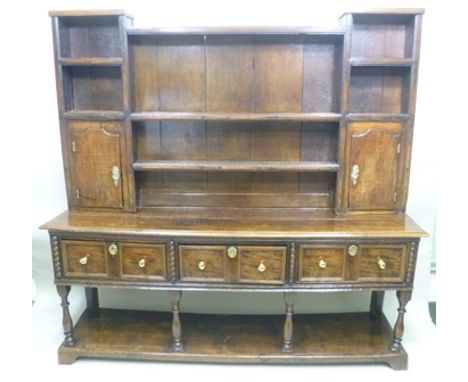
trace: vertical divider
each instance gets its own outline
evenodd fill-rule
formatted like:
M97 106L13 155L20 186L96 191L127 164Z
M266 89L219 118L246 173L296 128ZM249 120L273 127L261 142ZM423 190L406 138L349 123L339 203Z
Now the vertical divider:
M129 55L129 49L127 31L127 27L132 25L132 19L126 15L119 16L119 30L121 35L122 53L122 66L121 70L123 90L123 110L125 118L124 123L125 149L125 168L122 172L123 181L125 186L124 191L124 205L127 210L136 211L137 207L135 191L135 178L132 166L134 161L133 146L133 138L132 123L130 119L131 107L131 95L132 81L130 72Z
M411 67L409 89L407 102L409 118L406 123L405 136L405 140L406 142L404 146L407 148L404 152L405 155L403 169L404 173L403 175L402 194L400 198L400 208L404 211L407 202L408 194L409 179L411 160L411 150L408 148L412 147L413 131L415 116L418 71L419 65L419 57L421 37L422 19L421 13L414 16L414 28L412 46L412 58L414 62Z
M351 68L350 64L351 38L352 28L353 22L351 14L346 14L340 19L341 24L345 29L342 52L341 92L340 99L340 109L341 116L338 141L338 162L340 168L337 174L335 201L335 213L339 215L346 213L347 209L346 198L346 194L345 186L346 182L344 178L346 173L345 162L346 124L346 116L348 112L350 74Z

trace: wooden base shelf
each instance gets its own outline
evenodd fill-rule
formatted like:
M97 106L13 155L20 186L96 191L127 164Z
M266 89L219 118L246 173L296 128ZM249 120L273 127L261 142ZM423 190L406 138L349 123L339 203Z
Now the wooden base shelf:
M320 315L293 315L294 331L291 352L282 352L282 339L284 316L278 315L258 316L232 315L181 314L183 351L173 351L171 331L172 313L103 309L94 312L85 311L76 326L74 331L77 342L74 348L62 345L59 349L59 363L70 364L80 357L173 361L237 363L313 364L348 363L386 363L394 369L405 369L407 365L407 353L403 350L394 352L389 349L392 338L392 330L384 315L379 315L374 317L367 313L324 314Z

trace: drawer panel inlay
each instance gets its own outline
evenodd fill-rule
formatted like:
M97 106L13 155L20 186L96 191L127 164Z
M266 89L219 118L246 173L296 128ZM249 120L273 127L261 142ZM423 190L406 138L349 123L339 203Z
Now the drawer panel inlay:
M300 247L299 253L298 282L302 283L334 281L344 281L345 275L346 245L304 245Z
M129 243L120 243L121 265L121 274L122 278L137 279L160 280L167 280L167 271L165 255L165 245L161 244Z
M106 242L96 241L82 241L62 240L62 248L64 263L64 272L66 276L77 277L108 277Z

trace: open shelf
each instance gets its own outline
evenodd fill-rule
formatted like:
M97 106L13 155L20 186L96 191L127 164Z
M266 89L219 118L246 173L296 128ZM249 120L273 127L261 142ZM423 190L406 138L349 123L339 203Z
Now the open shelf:
M133 121L158 120L196 120L217 121L221 121L225 120L230 121L272 121L276 120L291 121L305 121L328 122L340 121L341 117L341 114L335 113L228 113L206 112L194 112L190 113L186 112L139 112L135 113L131 113L130 117Z
M122 66L123 59L119 57L79 57L77 58L61 58L58 60L61 65L66 66Z
M116 358L175 361L238 363L323 363L387 363L396 368L406 368L408 354L404 351L392 352L389 347L392 340L392 330L384 315L373 317L368 313L356 313L305 315L294 315L294 333L291 352L282 352L282 346L284 315L216 315L181 313L183 351L175 351L171 348L172 340L172 313L108 309L100 309L95 312L85 311L74 328L77 344L72 347L60 346L59 351L59 362L63 364L72 363L77 357L87 357Z
M113 111L122 110L123 106L123 94L121 68L114 66L65 66L63 69L63 82L65 111Z
M405 121L409 119L410 115L403 113L398 114L378 113L351 113L346 115L346 120L354 120L358 121L362 120L383 121Z
M71 57L75 58L82 57L117 57L122 56L121 37L118 15L96 15L87 17L77 16L72 16L60 17L58 22L60 57Z
M394 114L404 114L408 112L410 86L411 68L403 66L353 66L351 70L351 75L349 89L349 113L371 113Z
M338 163L313 161L306 162L280 161L196 161L168 160L163 160L159 161L138 161L133 164L134 171L160 171L164 170L185 171L229 171L270 172L274 171L283 172L287 171L298 172L337 172L340 167Z
M121 111L95 110L81 110L77 111L73 110L72 111L68 111L64 113L64 118L70 120L122 120L125 118L125 114Z
M413 65L416 61L414 59L406 58L371 58L355 57L350 59L350 64L353 66L404 66L404 67Z
M353 14L353 24L351 50L351 56L356 57L379 58L413 58L414 14Z

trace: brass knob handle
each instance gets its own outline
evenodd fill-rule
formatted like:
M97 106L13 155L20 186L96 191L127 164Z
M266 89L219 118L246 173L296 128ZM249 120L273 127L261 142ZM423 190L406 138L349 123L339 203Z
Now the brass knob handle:
M385 270L387 266L386 262L383 259L379 258L378 259L378 265L381 270Z
M199 270L203 271L206 267L206 263L204 261L200 261L198 264L198 266Z
M144 268L146 265L146 260L147 259L143 258L139 260L138 265L140 268Z
M118 252L118 248L116 244L115 243L111 243L108 247L108 251L110 255L115 256Z
M232 246L227 249L227 254L229 258L233 259L237 257L238 253L238 251L236 247L232 247Z
M86 265L88 263L88 259L89 255L88 253L87 255L79 259L79 263L82 265Z
M349 245L347 251L349 256L354 257L358 252L359 247L357 245L353 244L351 245Z
M265 263L264 265L263 261L261 261L257 269L258 269L258 271L262 273L265 272L266 268Z
M319 264L318 262L319 267L323 269L327 267L327 262L325 261L321 258L320 259Z

